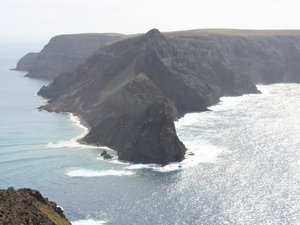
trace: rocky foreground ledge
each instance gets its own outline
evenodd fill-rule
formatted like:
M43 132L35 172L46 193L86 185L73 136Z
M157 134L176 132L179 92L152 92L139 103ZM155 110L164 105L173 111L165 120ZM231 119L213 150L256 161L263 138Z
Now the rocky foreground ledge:
M12 187L5 190L0 190L0 225L71 225L64 215L62 209L56 205L56 203L50 201L42 196L39 191L30 189L22 189L16 190Z

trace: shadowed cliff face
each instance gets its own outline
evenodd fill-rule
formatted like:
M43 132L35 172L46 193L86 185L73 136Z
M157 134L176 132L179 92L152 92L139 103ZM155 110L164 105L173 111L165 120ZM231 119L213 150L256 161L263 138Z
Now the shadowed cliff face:
M59 75L60 73L69 71L73 71L79 64L84 62L91 54L95 52L101 47L108 43L121 39L125 35L117 34L76 34L72 35L64 35L56 36L50 40L50 42L38 53L30 53L21 58L21 59L17 64L16 70L28 71L27 76L31 77L52 79Z
M221 60L227 65L226 68L234 68L249 77L255 84L262 83L266 84L284 82L300 82L299 64L300 60L300 33L297 31L244 31L237 32L231 31L217 33L217 31L209 33L192 31L188 32L168 33L167 36L176 42L176 46L184 51L186 58L192 61L196 60L200 60L207 63Z
M48 199L43 198L41 194L38 191L29 189L21 189L17 190L10 188L6 190L0 190L0 224L9 225L21 225L19 224L30 225L40 224L47 225L72 225L65 217L61 209L53 202L48 201Z
M87 142L92 143L97 143L110 146L111 148L118 149L118 159L139 163L155 163L164 165L173 161L180 161L184 159L184 155L186 150L182 142L178 139L172 117L169 114L163 103L157 103L151 105L141 112L136 114L123 114L118 117L104 121L98 126L94 127L88 135L83 139Z
M56 78L48 87L43 87L38 94L51 99L50 103L42 108L50 111L65 112L72 112L79 115L91 127L91 131L83 141L111 147L118 151L120 158L138 162L151 162L164 164L174 161L179 161L184 158L185 148L176 135L173 122L169 119L177 119L185 113L206 110L208 106L217 102L220 96L227 95L238 95L246 93L258 93L257 89L250 79L234 67L229 66L227 60L204 60L185 57L190 49L183 49L176 40L168 38L155 29L144 35L125 39L103 48L91 57L73 72L63 74ZM151 121L160 121L147 124L141 123L149 117L149 110L158 103L161 107L162 114L158 113L150 114Z

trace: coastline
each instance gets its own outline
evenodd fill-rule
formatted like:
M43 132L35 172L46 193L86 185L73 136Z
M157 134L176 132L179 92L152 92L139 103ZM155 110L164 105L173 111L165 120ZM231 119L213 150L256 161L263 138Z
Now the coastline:
M90 129L88 125L78 116L76 116L72 113L68 112L69 118L74 124L83 130L83 132L79 135L71 139L70 141L78 144L78 147L92 148L99 149L107 150L111 151L116 152L116 151L106 146L99 146L91 144L87 144L87 143L81 141L82 137L83 138L89 133Z
M104 146L99 146L85 143L80 141L83 137L87 135L90 129L89 128L85 122L78 116L76 116L72 113L69 112L65 113L58 113L68 115L68 119L71 120L72 123L78 127L83 130L83 132L77 136L65 141L61 141L57 143L49 143L46 147L53 148L68 147L72 148L77 147L81 148L98 149L107 150L112 152L116 152L116 151L108 147Z
M164 166L157 164L146 164L134 163L126 161L119 160L116 158L109 162L113 164L117 164L124 165L126 170L150 169L159 172L168 172L177 171L193 167L201 163L216 163L223 159L220 158L220 156L228 151L225 147L221 146L216 146L204 140L201 144L196 146L192 142L185 140L184 144L189 146L186 153L185 158L180 162L171 162ZM228 107L227 105L229 102L229 110L232 106L231 103L234 102L238 103L240 99L246 96L256 96L257 92L253 94L245 94L238 96L223 96L217 103L210 106L208 111L199 112L191 113L187 113L180 118L176 121L174 121L177 133L180 132L179 130L188 125L190 125L198 119L196 118L203 116L207 113L212 113L216 112L218 107ZM79 117L81 116L76 116L72 113L68 112L69 118L74 124L83 130L83 133L69 140L73 143L77 143L75 147L91 148L107 150L117 153L116 151L108 147L104 146L98 146L90 144L85 143L80 141L85 135L87 135L90 129L88 125ZM103 160L100 156L97 160ZM263 94L260 91L259 95Z

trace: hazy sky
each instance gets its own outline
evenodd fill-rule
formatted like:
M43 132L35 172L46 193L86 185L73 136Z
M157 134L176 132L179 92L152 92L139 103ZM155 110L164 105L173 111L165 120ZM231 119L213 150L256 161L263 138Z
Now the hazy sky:
M139 0L0 0L0 39L16 39L20 38L37 39L47 39L54 35L66 33L103 32L136 33L145 32L150 29L155 27L163 31L182 30L204 28L234 28L257 29L300 29L300 0L151 0L147 1Z

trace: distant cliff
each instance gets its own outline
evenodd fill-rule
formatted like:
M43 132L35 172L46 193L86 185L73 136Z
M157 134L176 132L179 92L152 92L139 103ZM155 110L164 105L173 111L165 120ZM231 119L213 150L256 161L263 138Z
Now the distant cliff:
M39 54L40 53L27 53L26 55L21 58L18 62L16 67L15 70L24 71L29 71L30 69L34 64Z
M72 225L65 217L62 210L55 203L50 201L42 196L38 191L29 189L23 189L15 190L14 188L10 188L6 190L0 190L0 225L22 225L20 224L28 225Z
M186 113L207 110L207 107L218 102L221 96L232 96L250 93L259 93L255 86L256 83L300 82L300 31L255 31L233 30L199 30L167 33L163 34L154 29L143 35L137 35L119 41L102 48L72 72L62 74L53 81L48 87L43 87L38 94L50 99L49 105L41 107L49 111L64 112L71 112L77 114L90 126L91 130L82 141L89 143L108 146L118 151L119 158L135 162L165 164L169 162L183 160L185 152L185 148L178 138L172 121L177 119Z
M207 30L196 30L166 33L167 37L171 38L176 42L176 46L184 51L187 59L194 61L216 61L220 60L225 61L228 67L235 68L247 76L256 84L261 83L266 84L282 82L300 82L300 31L294 30L264 30L217 30L209 29Z
M120 39L125 35L119 34L72 34L70 35L61 35L53 37L45 47L38 53L29 53L24 56L20 60L17 64L16 70L28 71L27 76L31 77L52 79L59 75L60 73L74 70L79 64L83 63L86 59L100 48L106 44Z
M155 29L144 35L139 35L116 42L101 49L73 72L63 74L56 78L48 87L43 87L38 94L51 99L50 103L42 108L50 111L65 112L72 112L80 116L91 128L90 133L82 140L89 143L108 146L118 151L119 158L135 162L164 164L174 161L179 161L184 158L185 148L177 137L173 121L188 112L203 111L209 106L218 102L219 98L224 95L239 95L247 93L259 93L249 78L235 67L229 64L225 58L221 56L217 58L209 58L207 52L212 49L205 49L199 52L200 47L184 46L192 42L182 38L169 38Z

